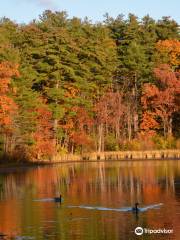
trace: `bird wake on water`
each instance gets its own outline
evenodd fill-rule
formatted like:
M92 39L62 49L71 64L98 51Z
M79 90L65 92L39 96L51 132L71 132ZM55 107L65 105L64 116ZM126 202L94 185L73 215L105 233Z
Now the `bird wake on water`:
M81 208L91 210L109 211L126 212L144 212L151 209L158 209L164 204L162 203L157 203L159 204L155 204L142 207L138 207L136 211L136 209L137 206L135 205L136 207L129 207L115 208L110 208L95 206L88 206L84 205L74 206L68 206L68 208Z

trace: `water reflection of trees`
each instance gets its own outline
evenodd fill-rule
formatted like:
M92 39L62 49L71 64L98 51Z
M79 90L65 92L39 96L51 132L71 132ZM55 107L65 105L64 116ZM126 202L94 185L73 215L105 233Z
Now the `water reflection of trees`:
M102 162L98 163L57 165L53 167L43 167L21 170L20 169L16 172L12 172L1 175L0 180L0 205L1 219L7 219L2 223L0 219L0 232L5 232L11 234L21 231L22 226L33 223L40 227L42 224L42 219L53 219L56 213L54 209L49 207L48 203L40 204L38 212L32 212L33 206L32 199L53 197L61 192L63 195L67 204L87 204L91 205L96 204L109 207L120 207L132 204L137 200L144 204L148 204L165 201L173 206L177 205L176 201L180 201L180 191L177 182L180 182L180 162L176 161L155 161L153 162L138 162L106 163ZM110 220L102 218L102 228L106 226ZM42 230L42 236L50 231L44 225L45 232ZM116 229L116 235L118 235L118 221L115 226L110 226ZM152 222L153 217L151 212L148 215ZM48 227L53 226L53 223L49 223ZM77 214L83 210L77 210ZM174 220L173 224L179 221ZM62 218L60 214L57 218ZM172 223L171 218L168 222ZM96 225L93 221L92 226ZM122 223L121 219L117 220Z
M116 163L96 163L65 165L58 165L55 167L44 167L21 170L1 175L0 180L0 195L1 199L12 198L16 196L21 197L25 194L24 188L33 190L32 192L40 197L49 195L50 196L56 194L61 191L65 193L72 194L77 193L81 196L88 194L104 193L106 194L116 192L121 195L127 193L133 196L135 194L142 195L144 191L147 193L152 191L154 194L159 191L161 192L170 191L174 192L177 188L176 183L180 183L180 161L170 161L162 162L158 161L156 162L138 162Z

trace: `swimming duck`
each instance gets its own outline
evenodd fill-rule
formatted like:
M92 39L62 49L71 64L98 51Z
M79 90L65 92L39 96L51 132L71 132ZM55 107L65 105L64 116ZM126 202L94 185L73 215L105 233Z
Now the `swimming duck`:
M59 197L56 197L55 196L54 201L57 202L61 203L62 201L62 196L61 193Z
M138 207L139 203L135 203L135 205L136 206L132 207L132 211L137 213L138 211L139 213L139 208Z

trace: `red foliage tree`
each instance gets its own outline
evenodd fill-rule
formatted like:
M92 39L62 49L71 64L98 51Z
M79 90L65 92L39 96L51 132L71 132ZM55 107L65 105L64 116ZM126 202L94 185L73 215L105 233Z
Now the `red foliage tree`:
M35 154L37 159L43 158L44 157L48 157L52 156L55 152L55 147L53 143L53 134L52 127L53 129L52 118L52 113L48 110L46 106L42 106L42 107L37 108L36 125L36 130L33 134L33 137L35 141L35 145L33 147L33 154Z
M150 129L157 128L157 123L155 119L155 118L160 117L161 121L162 120L164 132L164 136L171 135L172 133L172 114L176 111L178 110L177 98L179 93L180 93L180 82L176 75L176 73L172 71L168 65L162 65L158 68L155 68L154 71L155 76L157 79L156 85L150 84L144 84L144 88L143 90L144 92L141 100L143 107L144 111L142 125L141 123L141 128L142 130L146 130ZM147 123L147 113L150 112L150 115L148 115L148 126Z
M92 144L92 139L90 135L92 124L93 126L93 120L90 116L85 108L81 107L75 107L74 110L76 113L76 115L73 121L73 129L71 135L71 140L74 145L86 146L86 148L90 147Z

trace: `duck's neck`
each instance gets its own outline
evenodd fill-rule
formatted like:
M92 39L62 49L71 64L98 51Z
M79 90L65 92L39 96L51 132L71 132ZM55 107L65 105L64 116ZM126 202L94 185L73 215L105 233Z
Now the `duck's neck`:
M135 208L136 212L138 209L138 205L136 203Z

